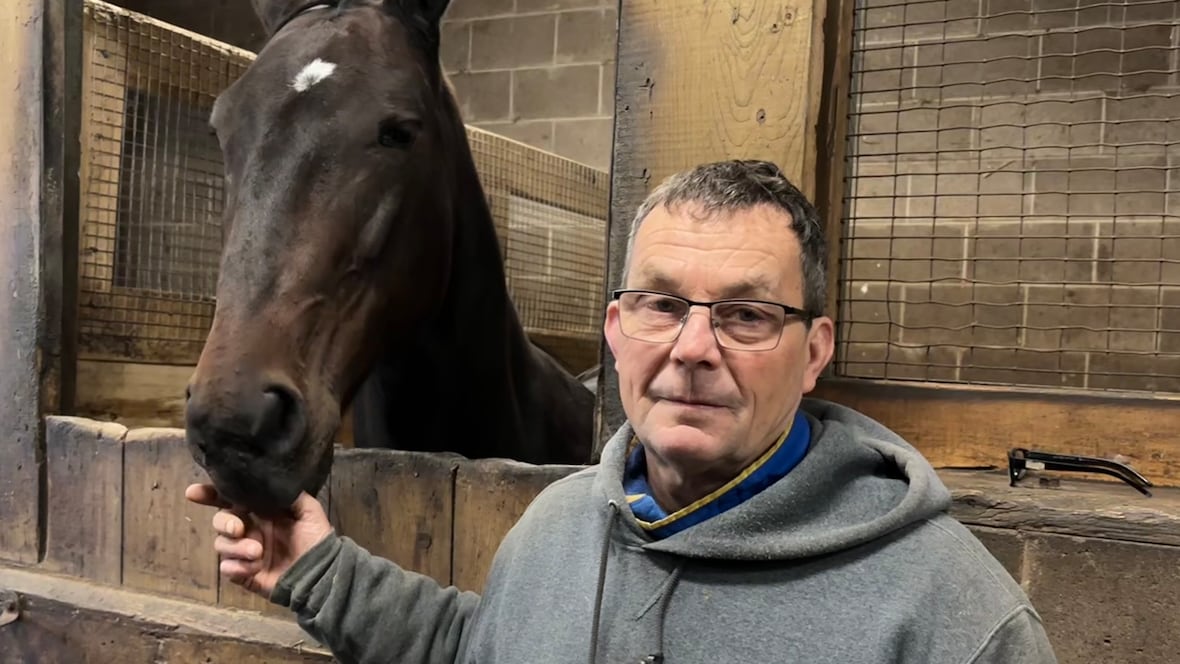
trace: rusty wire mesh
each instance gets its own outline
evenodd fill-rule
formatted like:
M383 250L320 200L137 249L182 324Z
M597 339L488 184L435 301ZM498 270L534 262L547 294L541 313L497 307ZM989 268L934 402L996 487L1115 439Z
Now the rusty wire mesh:
M1180 11L1172 0L1114 1L1090 0L857 0L846 168L847 177L837 372L849 376L959 382L1178 392L1180 385Z
M79 271L79 352L87 356L181 363L195 363L211 321L221 240L222 164L218 143L206 121L216 95L245 70L250 54L105 3L87 0L83 8L82 144L82 188Z
M81 215L80 352L87 356L182 364L195 364L211 323L220 250L223 182L220 149L206 122L214 100L252 61L254 54L96 0L85 0L82 142L83 199ZM574 371L596 363L601 325L609 180L605 172L470 126L467 133L501 241L509 290L528 334Z

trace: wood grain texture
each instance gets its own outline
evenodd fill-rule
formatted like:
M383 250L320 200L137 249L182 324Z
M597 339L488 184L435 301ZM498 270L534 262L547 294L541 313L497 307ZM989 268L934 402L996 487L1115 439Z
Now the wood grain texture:
M451 582L452 513L454 498L454 475L459 460L457 456L375 449L337 450L331 476L330 520L340 534L352 538L371 553L388 559L407 569L428 575L445 585Z
M938 468L991 466L1006 469L1008 449L1022 447L1043 451L1113 458L1119 455L1157 486L1180 486L1180 399L1159 397L1155 398L929 384L839 379L822 380L811 396L843 404L876 419L917 447ZM1105 475L1086 474L1096 480L1109 481Z
M0 567L0 587L14 591L20 596L21 614L18 620L0 629L0 662L51 664L131 664L165 662L333 662L329 653L294 624L217 608L102 586L71 578Z
M38 509L43 483L41 356L43 336L47 331L45 282L40 268L41 182L43 170L43 55L44 3L40 0L10 0L0 14L0 124L0 238L0 330L4 336L0 346L0 524L0 559L29 564L39 559L43 524Z
M212 513L209 508L191 503L184 498L184 488L194 482L209 482L208 477L192 458L185 445L182 430L144 428L129 430L124 443L123 584L129 588L213 604L218 600L218 561L213 546L214 534L211 524Z
M47 472L48 500L46 557L41 566L45 569L117 586L121 583L123 520L123 442L128 430L119 424L98 422L84 418L52 416L46 422Z
M813 200L816 194L815 167L823 66L823 23L826 2L789 4L755 0L722 3L677 3L654 0L631 0L620 4L615 105L615 150L612 166L611 210L606 291L621 284L626 240L633 215L648 193L669 175L701 163L730 158L756 158L772 160ZM614 360L607 344L602 344L597 451L625 418L618 400Z
M1152 497L1143 496L1128 486L1071 477L1052 487L1043 487L1033 480L1010 488L1006 473L983 471L959 471L943 470L939 475L953 494L951 515L965 524L1035 532L1175 546L1180 547L1180 488L1164 488L1155 490Z
M463 461L459 467L455 482L453 584L463 590L481 591L489 568L503 538L520 517L531 502L546 486L559 479L584 468L583 466L549 465L538 466L497 459Z
M184 426L184 400L185 388L194 370L192 365L143 364L123 361L105 361L82 359L77 364L76 414L82 417L117 422L129 428L179 428Z

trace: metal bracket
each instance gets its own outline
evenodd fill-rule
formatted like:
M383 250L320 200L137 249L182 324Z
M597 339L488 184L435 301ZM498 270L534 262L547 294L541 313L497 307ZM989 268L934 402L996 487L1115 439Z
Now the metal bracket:
M1024 448L1013 448L1008 455L1010 486L1016 486L1017 481L1025 477L1027 470L1043 470L1103 473L1119 478L1146 496L1152 496L1147 488L1154 485L1131 467L1118 461L1096 457L1060 454L1028 450Z

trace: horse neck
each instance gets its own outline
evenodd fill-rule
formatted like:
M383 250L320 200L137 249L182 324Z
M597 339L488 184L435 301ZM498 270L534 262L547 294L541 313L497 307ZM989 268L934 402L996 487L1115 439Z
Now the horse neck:
M534 421L534 406L523 396L540 370L508 292L499 241L462 124L448 152L454 156L451 194L454 235L448 291L439 311L410 344L388 349L378 366L386 386L392 436L397 436L396 447L426 449L435 446L474 456L487 453L490 447L514 446L526 436L524 423ZM471 450L463 450L463 435L471 436ZM403 387L395 394L389 392L391 384ZM401 432L392 430L392 419L396 418ZM470 434L458 433L457 429L469 430Z

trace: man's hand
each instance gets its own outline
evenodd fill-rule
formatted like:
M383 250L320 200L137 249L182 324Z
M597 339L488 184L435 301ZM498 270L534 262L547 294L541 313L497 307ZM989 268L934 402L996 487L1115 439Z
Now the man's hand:
M219 568L222 575L250 591L269 599L278 579L303 555L331 533L332 527L320 503L306 492L300 494L290 510L290 515L274 519L266 519L253 514L236 510L221 498L213 486L206 484L191 484L185 491L185 498L194 503L221 508L213 515L212 524L217 534L213 547L221 557Z

